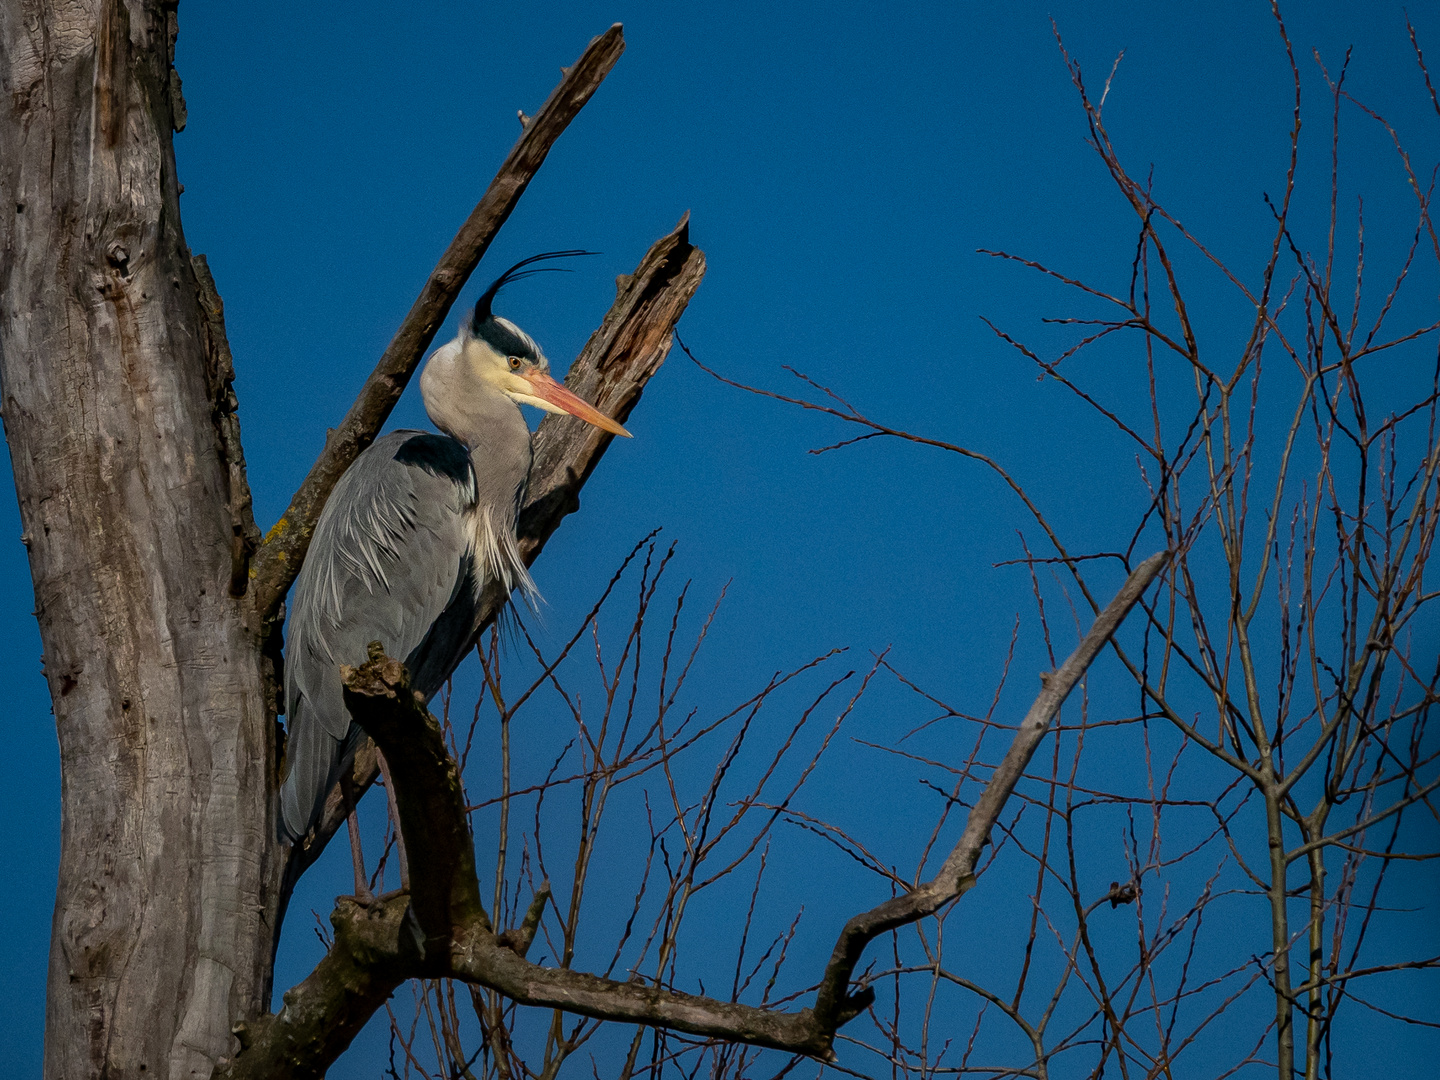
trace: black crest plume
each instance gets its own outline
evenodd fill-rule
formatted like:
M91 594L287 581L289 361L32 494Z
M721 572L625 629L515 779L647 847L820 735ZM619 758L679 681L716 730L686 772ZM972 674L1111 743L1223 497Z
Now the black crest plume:
M562 270L562 267L535 267L531 264L547 260L593 255L600 253L577 249L541 253L521 260L502 273L482 294L475 306L472 325L478 327L492 316L491 306L495 297L505 285L541 272Z

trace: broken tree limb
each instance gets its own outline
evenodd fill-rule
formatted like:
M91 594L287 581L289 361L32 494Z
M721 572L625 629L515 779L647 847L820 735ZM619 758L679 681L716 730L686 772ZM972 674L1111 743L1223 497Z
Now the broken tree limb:
M521 1003L556 1007L603 1019L662 1026L680 1031L832 1059L832 1033L818 1027L810 1010L779 1012L529 963L512 944L513 934L497 935L480 901L468 821L456 766L446 747L440 726L413 694L404 665L386 656L376 642L365 665L343 673L347 706L389 761L411 864L412 891L381 897L367 905L342 897L331 917L336 939L327 955L304 981L284 995L281 1012L236 1026L241 1051L215 1073L231 1079L320 1077L392 992L407 978L453 978L491 988ZM519 934L534 934L529 912Z
M251 599L263 625L271 618L298 572L322 508L339 477L377 435L475 267L560 136L614 66L624 48L622 28L617 23L591 43L526 126L481 199L446 250L346 416L328 438L323 451L251 563Z
M617 278L617 299L568 372L565 386L624 424L638 403L646 385L669 355L675 326L706 273L705 255L689 242L689 214L687 210L673 231L653 244L632 274ZM614 438L609 433L568 415L549 414L533 437L534 456L525 503L516 530L527 565L532 562L562 519L578 507L578 493Z

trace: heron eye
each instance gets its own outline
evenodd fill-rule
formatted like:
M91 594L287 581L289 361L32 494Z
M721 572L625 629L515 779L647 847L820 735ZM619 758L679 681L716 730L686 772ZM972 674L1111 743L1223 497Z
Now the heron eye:
M511 370L518 370L521 366L522 362L520 358L516 356L510 356L508 359L508 363Z

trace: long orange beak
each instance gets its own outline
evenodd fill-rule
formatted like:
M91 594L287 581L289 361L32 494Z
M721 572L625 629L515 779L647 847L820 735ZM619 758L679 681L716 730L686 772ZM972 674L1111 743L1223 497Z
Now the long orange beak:
M530 385L534 396L551 404L576 417L613 434L629 438L633 436L624 427L583 400L542 370L517 373Z

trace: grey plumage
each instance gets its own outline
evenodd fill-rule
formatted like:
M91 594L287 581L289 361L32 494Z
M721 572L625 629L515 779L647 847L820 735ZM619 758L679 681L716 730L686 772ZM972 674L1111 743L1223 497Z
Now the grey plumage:
M293 593L286 640L287 770L279 797L281 838L297 842L315 826L331 788L350 765L361 736L344 703L339 666L363 664L372 640L407 665L414 688L430 700L472 646L479 629L479 601L488 584L535 590L515 543L515 524L531 463L530 433L518 407L520 403L574 415L611 433L629 436L622 426L552 380L544 354L530 336L490 310L501 286L537 272L536 261L587 253L575 251L537 255L510 268L485 291L456 339L431 354L418 380L428 415L444 434L397 430L374 441L343 474L323 509Z
M281 792L281 831L287 840L299 840L316 823L326 796L351 761L360 736L344 704L338 667L364 663L369 641L381 640L388 654L405 660L414 688L428 699L438 691L473 643L478 630L479 594L488 579L497 576L529 582L512 544L514 522L530 465L529 435L514 405L503 405L519 425L503 425L494 444L470 450L452 436L401 430L382 436L358 458L337 485L319 521L311 547L296 583L286 641L287 773ZM501 520L482 520L492 506L505 508Z

